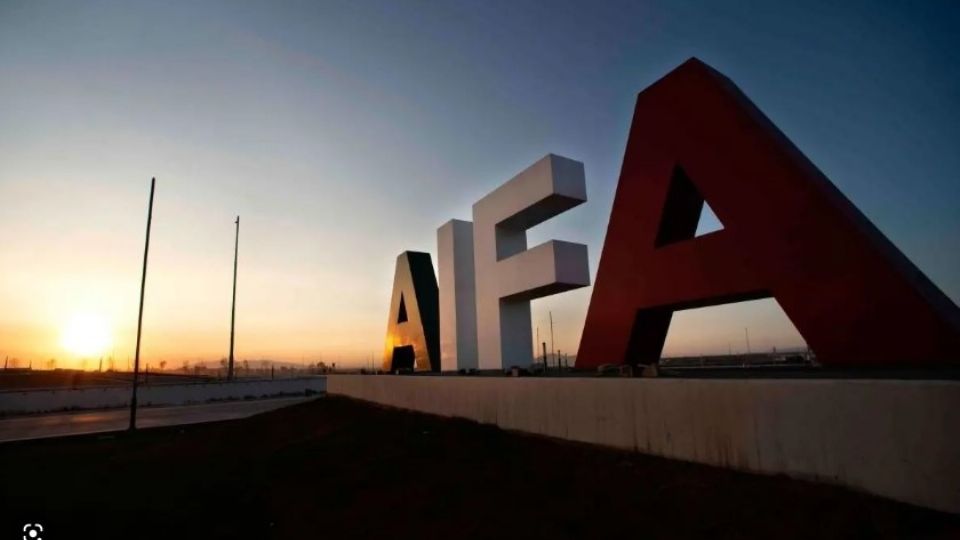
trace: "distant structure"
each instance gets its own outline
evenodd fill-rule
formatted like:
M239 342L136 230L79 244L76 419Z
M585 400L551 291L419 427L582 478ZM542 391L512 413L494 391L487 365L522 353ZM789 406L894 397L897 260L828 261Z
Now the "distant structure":
M960 309L921 273L787 138L729 79L697 59L691 59L639 94L595 284L576 361L576 368L595 368L603 364L657 364L674 311L773 296L824 365L869 366L944 365L957 362L960 345ZM694 238L697 224L705 199L725 228ZM478 281L478 306L487 307L493 292Z
M530 300L589 285L590 280L586 245L553 240L527 250L526 230L587 201L583 163L550 153L473 205L473 236L476 292L477 341L480 369L507 369L514 366L530 366L533 361Z
M440 350L442 371L478 369L475 277L474 264L473 223L468 221L451 220L438 229L438 263L439 285L440 327Z
M404 370L425 371L440 371L438 289L431 258L428 253L405 251L397 257L393 289L388 320L382 368L386 371Z

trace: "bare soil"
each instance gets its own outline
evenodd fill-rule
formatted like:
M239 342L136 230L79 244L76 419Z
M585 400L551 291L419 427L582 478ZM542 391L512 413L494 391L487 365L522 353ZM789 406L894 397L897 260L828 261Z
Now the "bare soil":
M65 538L529 538L778 538L960 538L960 518L834 487L779 477L761 476L508 432L480 424L388 409L341 398L326 398L237 421L0 445L0 538L18 538L24 523L43 523L45 540Z

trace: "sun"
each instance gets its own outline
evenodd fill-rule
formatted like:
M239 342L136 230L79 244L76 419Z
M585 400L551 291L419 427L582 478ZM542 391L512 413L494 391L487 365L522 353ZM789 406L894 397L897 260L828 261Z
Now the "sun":
M110 346L112 339L110 325L104 317L93 313L84 313L75 315L69 319L63 329L61 337L61 344L68 351L81 357L91 357L100 355Z

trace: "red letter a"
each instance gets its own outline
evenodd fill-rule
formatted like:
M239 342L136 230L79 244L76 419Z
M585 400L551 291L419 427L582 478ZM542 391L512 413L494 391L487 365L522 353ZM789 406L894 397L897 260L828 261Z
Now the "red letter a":
M693 58L639 94L601 260L576 364L579 369L606 364L658 362L673 311L773 296L824 365L927 365L956 363L960 356L960 310L881 234L727 78ZM722 222L725 229L694 238L704 198Z

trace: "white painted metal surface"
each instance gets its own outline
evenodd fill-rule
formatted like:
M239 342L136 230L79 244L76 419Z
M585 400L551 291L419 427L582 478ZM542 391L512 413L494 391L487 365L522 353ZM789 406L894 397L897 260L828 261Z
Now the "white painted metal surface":
M583 163L549 154L473 205L474 257L476 285L477 333L479 369L507 369L513 366L528 366L533 362L530 300L589 285L590 281L586 245L552 241L527 250L526 230L586 201L586 193Z
M445 371L455 371L459 369L478 369L476 326L476 307L473 241L473 222L458 220L450 220L438 229L438 247L441 369Z

